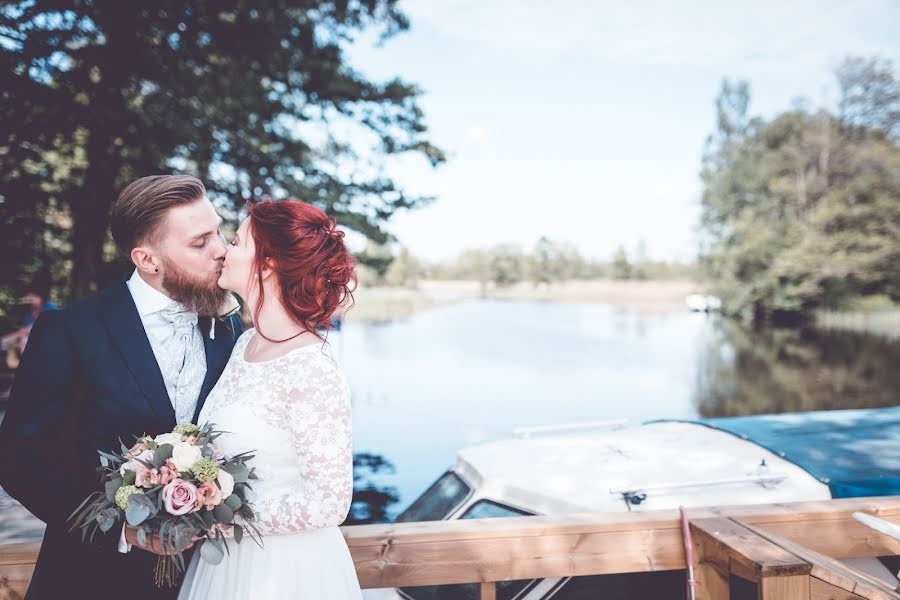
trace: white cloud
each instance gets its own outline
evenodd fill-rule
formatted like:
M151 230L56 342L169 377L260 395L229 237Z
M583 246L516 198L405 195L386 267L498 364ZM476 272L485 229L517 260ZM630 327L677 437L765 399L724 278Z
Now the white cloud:
M463 39L483 46L516 53L539 62L545 54L586 54L602 59L649 65L674 65L682 67L703 67L724 64L744 64L756 69L784 69L785 57L790 56L792 69L800 62L819 68L827 61L851 51L869 54L896 49L898 41L873 38L871 29L860 25L883 19L897 23L900 18L900 6L892 0L860 0L853 2L830 0L758 0L752 1L656 0L633 3L579 0L495 2L480 0L420 1L403 3L414 24L424 24L450 37Z

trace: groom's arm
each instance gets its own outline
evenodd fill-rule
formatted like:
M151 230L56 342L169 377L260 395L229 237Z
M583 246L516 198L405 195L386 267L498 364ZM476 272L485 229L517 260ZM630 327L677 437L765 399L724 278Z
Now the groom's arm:
M86 496L94 490L88 469L78 461L74 427L78 427L78 421L73 419L75 374L72 343L65 331L65 312L45 312L36 320L17 371L6 414L0 426L0 485L32 513L47 524L62 524Z

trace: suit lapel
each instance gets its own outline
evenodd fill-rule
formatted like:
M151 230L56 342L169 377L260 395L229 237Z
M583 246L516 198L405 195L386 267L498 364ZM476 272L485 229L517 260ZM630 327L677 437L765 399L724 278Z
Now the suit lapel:
M122 281L101 291L105 309L101 317L112 341L123 357L126 365L134 377L154 412L167 423L175 423L175 414L160 369L130 292L125 282Z
M200 317L200 329L203 335L207 367L206 374L201 389L192 421L196 423L203 405L208 395L217 381L229 357L234 344L234 333L220 320L207 317ZM215 339L209 339L210 322L215 328ZM231 323L231 317L227 320Z

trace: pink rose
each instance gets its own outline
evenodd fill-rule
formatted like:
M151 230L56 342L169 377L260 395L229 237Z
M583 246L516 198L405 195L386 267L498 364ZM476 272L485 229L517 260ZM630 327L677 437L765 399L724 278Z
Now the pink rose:
M176 478L166 485L161 492L164 507L168 513L177 516L182 515L195 510L195 504L197 497L197 489L192 483Z
M201 505L207 510L211 510L221 503L222 499L222 491L213 481L207 481L199 486L197 490L197 496L195 504L195 508L199 509Z

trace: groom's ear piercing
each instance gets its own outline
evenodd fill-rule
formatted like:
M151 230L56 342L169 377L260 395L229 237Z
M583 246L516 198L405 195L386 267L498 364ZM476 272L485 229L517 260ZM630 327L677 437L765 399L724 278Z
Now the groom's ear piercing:
M155 272L158 273L159 271L159 269L157 268L155 268Z

